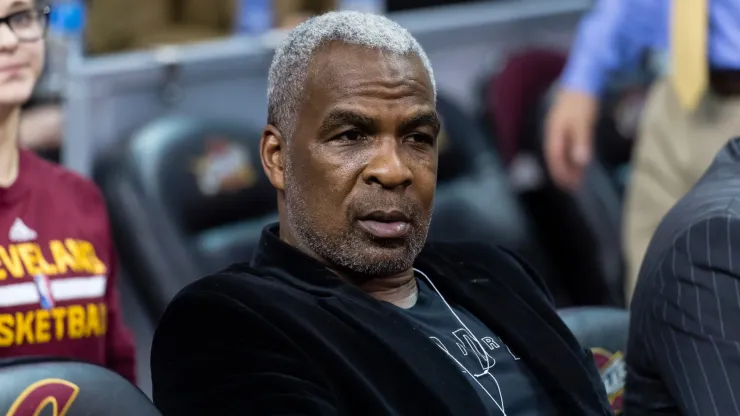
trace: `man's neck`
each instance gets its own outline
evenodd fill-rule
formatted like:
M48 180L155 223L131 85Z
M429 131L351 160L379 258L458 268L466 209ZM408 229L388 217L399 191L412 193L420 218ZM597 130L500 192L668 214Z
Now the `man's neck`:
M9 187L16 181L19 171L19 153L17 145L17 140L20 118L20 109L15 109L5 112L0 110L0 187L5 188Z
M413 269L411 269L395 276L369 279L357 284L359 288L374 298L386 302L390 303L400 308L407 309L415 305L418 298L418 288Z

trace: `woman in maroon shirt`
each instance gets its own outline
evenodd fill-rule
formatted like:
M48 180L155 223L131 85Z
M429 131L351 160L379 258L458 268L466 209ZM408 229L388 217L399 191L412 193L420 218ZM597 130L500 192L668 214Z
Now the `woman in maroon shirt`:
M116 263L104 201L95 185L86 179L40 158L18 146L21 105L29 99L43 66L45 32L49 9L30 0L0 0L0 358L24 355L45 355L62 356L93 362L113 369L131 381L135 381L134 363L135 357L132 339L122 320L115 276Z

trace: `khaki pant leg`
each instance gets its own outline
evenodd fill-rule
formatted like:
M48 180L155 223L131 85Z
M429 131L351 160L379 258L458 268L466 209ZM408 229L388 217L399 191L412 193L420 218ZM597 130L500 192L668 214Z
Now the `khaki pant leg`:
M674 93L667 80L658 80L651 90L638 133L638 141L633 160L633 170L626 196L623 232L623 249L627 265L627 272L625 288L627 299L631 298L643 258L653 234L663 217L670 209L699 179L720 149L729 139L740 135L740 98L724 99L708 93L696 111L689 113L680 108Z

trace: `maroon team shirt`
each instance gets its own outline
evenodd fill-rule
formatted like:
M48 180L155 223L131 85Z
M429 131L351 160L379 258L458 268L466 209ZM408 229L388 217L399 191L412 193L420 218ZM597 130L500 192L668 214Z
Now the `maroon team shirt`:
M64 356L103 365L117 372L135 383L135 354L132 338L122 319L116 283L116 260L104 201L97 187L87 179L46 161L30 152L21 150L18 179L10 188L0 188L0 358L34 355Z

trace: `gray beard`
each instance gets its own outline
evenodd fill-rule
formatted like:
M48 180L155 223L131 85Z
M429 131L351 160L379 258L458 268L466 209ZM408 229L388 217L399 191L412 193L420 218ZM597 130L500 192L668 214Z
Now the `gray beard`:
M338 236L331 236L323 232L317 225L306 202L294 181L286 179L285 197L287 217L290 226L298 243L333 266L364 276L388 276L400 273L412 267L416 258L424 246L430 221L421 221L417 218L412 218L413 227L406 241L406 245L394 256L376 254L375 249L381 250L382 242L373 243L371 239L355 229L351 228ZM290 176L286 168L286 178Z

